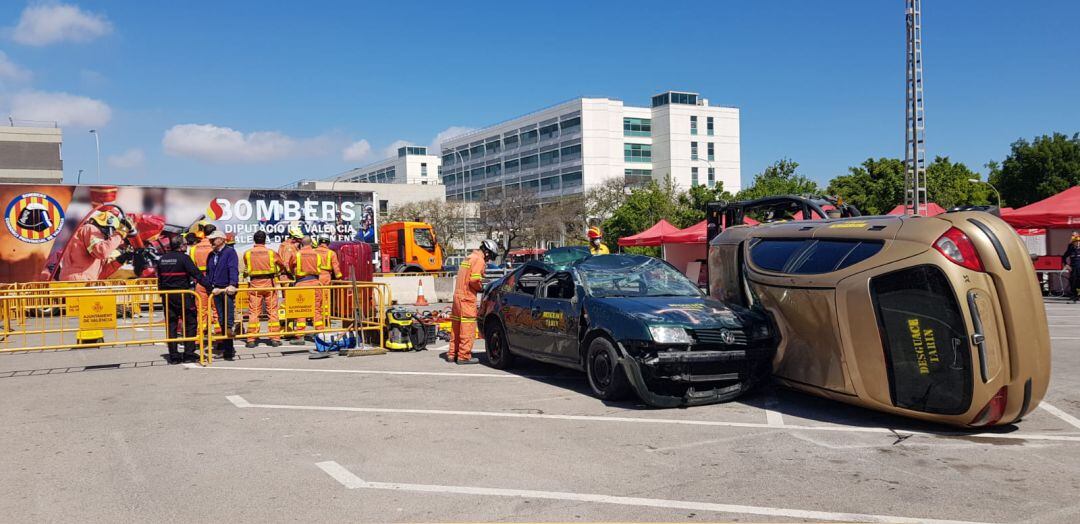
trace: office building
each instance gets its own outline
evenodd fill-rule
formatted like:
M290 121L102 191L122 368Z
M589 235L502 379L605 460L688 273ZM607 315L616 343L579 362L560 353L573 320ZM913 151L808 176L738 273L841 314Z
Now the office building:
M448 140L441 144L442 178L448 200L484 201L489 192L518 188L537 193L540 198L555 198L579 194L612 178L621 178L634 185L670 177L680 187L723 184L724 189L734 192L740 189L739 109L731 107L712 106L697 94L671 91L652 96L651 107L626 106L622 101L608 98L579 98Z
M33 127L21 125L15 128L14 121L10 127L0 127L0 183L27 183L58 184L63 182L62 139L62 131L55 123Z
M435 185L441 183L438 175L441 162L439 156L429 155L426 147L418 146L405 146L398 148L396 157L391 157L347 172L334 178L341 182L370 183L395 183L406 184Z

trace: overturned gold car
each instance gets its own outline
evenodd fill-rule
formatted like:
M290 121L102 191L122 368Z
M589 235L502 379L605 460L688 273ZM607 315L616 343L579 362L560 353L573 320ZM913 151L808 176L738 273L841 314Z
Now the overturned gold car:
M905 216L858 217L858 211L817 199L798 197L772 197L755 201L710 206L709 279L711 296L768 313L782 337L773 362L773 377L789 387L852 404L927 421L974 427L1013 423L1035 408L1047 390L1050 371L1050 341L1044 307L1028 251L1014 231L998 217L982 211L950 212L933 217ZM741 224L745 215L760 218L815 218L723 228L722 224Z

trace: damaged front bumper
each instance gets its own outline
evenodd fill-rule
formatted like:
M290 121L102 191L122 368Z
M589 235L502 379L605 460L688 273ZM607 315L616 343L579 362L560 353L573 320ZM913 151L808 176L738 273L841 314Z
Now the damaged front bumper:
M725 402L735 399L758 384L767 374L768 366L759 364L771 360L772 352L763 348L661 352L647 357L635 358L619 343L620 355L619 360L631 385L642 400L650 406L662 408L695 406ZM665 394L651 389L643 368L654 369L658 366L673 364L731 363L745 362L744 371L718 374L693 374L689 372L667 375L662 380L688 385L682 396ZM735 384L701 390L696 389L695 384L735 380Z

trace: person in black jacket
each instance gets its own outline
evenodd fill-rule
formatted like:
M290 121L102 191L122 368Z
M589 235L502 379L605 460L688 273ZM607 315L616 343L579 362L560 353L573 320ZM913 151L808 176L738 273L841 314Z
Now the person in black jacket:
M1080 234L1073 232L1068 248L1062 257L1063 264L1070 269L1069 280L1069 291L1068 296L1075 303L1078 299L1077 291L1080 286Z
M165 301L167 321L166 337L170 339L179 338L193 338L184 342L184 351L182 359L178 352L178 342L168 342L169 364L197 361L195 352L196 344L194 338L197 332L198 314L194 295L186 293L167 294ZM184 250L185 244L180 236L174 236L169 242L169 250L159 259L157 269L159 290L193 290L196 282L205 287L209 288L204 276ZM182 326L182 335L179 333Z

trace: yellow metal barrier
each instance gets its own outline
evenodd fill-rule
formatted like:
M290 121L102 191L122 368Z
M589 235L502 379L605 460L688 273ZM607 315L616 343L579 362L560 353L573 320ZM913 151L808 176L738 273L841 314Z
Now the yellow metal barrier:
M382 346L386 317L386 311L392 299L388 285L380 283L360 282L353 284L335 283L324 285L258 288L259 293L270 291L281 294L282 313L279 317L279 329L273 330L259 321L257 330L250 329L255 322L249 320L253 312L249 310L247 296L254 290L243 285L234 296L233 310L232 337L226 329L216 335L211 326L207 330L207 344L201 348L200 363L210 365L213 361L213 348L224 340L232 338L235 344L251 339L302 337L306 335L356 333L361 341ZM319 294L323 306L320 316L324 325L316 326L314 322L300 330L300 324L308 319L316 319L314 308L315 294ZM204 313L203 324L210 326L213 313L208 308ZM227 309L219 318L229 318ZM224 307L230 307L227 300Z
M43 293L39 290L5 291L0 297L0 303L5 317L0 342L0 353L45 350L58 350L112 346L124 346L194 342L198 343L200 339L197 331L188 336L184 332L174 335L167 334L167 320L171 312L176 314L182 324L188 312L170 310L169 297L177 297L173 302L182 302L185 296L193 305L196 298L194 291L185 290L127 289L123 286L105 286L101 287L56 287ZM143 315L135 316L126 314L128 306L137 303L158 305ZM11 320L9 313L31 311L36 309L48 313Z

